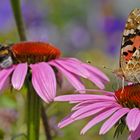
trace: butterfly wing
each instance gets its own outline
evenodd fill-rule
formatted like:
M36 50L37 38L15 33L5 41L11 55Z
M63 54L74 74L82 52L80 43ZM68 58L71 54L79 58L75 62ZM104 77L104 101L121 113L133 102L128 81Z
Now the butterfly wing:
M128 19L126 23L124 32L123 33L122 43L121 47L120 58L120 67L124 73L125 71L125 70L128 64L129 63L133 60L132 57L136 50L139 50L140 46L140 9L139 9L135 8L137 9L132 10L128 17Z

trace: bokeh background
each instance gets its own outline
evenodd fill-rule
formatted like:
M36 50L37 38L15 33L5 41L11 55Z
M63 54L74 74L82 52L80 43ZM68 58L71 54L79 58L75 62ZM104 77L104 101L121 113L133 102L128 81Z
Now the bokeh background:
M139 4L140 4L138 0L105 0L21 0L22 10L25 22L26 28L26 32L29 40L36 41L46 41L52 43L62 50L64 56L76 57L86 62L90 62L91 64L96 66L102 70L108 75L111 80L111 82L107 85L107 89L113 91L118 85L118 80L112 72L114 69L118 68L119 60L119 53L121 45L122 32L124 31L125 22L130 11L135 8L139 8ZM13 90L11 94L11 90L4 92L0 97L0 139L9 140L13 137L17 140L24 140L24 133L26 133L26 114L25 103L26 98L25 93L26 89L23 88L21 92L14 91ZM101 124L93 128L89 131L83 136L80 136L80 130L86 123L89 119L80 121L73 124L61 130L57 128L56 124L67 114L70 113L70 106L66 103L52 103L46 111L48 115L52 133L54 140L109 140L113 139L113 130L103 136L99 136L98 134ZM5 43L18 42L19 40L13 15L9 0L3 0L0 4L0 42ZM68 88L68 83L64 82L63 87L58 94L64 94L66 89ZM125 140L127 136L127 131L117 139L121 140ZM44 132L42 126L41 129L40 139L45 140ZM97 88L90 83L86 83L88 88Z

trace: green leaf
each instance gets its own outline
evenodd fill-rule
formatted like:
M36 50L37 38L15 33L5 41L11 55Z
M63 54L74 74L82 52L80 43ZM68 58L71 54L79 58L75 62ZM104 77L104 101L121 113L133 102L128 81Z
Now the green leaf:
M124 125L126 124L121 122L117 124L115 132L113 137L116 138L118 138L120 134L122 134L124 130L126 125Z

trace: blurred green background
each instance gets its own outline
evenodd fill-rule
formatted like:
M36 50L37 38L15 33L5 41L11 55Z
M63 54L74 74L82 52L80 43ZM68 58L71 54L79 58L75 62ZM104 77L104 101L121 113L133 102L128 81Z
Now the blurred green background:
M106 89L112 91L118 86L118 80L111 71L119 67L119 53L121 45L122 32L124 31L125 22L130 11L134 8L138 8L139 2L138 0L68 0L21 0L22 10L25 22L26 28L26 32L29 40L36 41L46 41L52 43L62 50L63 56L76 57L84 61L85 62L90 61L92 65L96 66L106 73L111 80ZM0 99L0 139L11 140L11 137L15 137L14 140L20 140L25 139L23 134L26 133L26 113L25 108L26 100L25 89L23 88L20 92L8 90L1 94ZM80 136L80 131L90 118L83 120L77 122L61 130L57 128L57 123L65 116L70 112L70 108L71 106L66 103L52 103L46 110L52 130L53 140L109 140L113 139L113 130L103 136L98 136L99 129L102 123L93 128L89 131L83 136ZM5 43L18 42L19 40L9 0L4 0L0 5L0 42ZM69 87L67 82L64 82L61 90L59 89L58 95L64 94L66 90ZM43 127L41 127L40 138L41 140L45 140L45 136L44 134ZM118 138L120 140L124 140L127 136L127 132ZM86 82L87 88L97 88L91 84ZM103 68L104 66L110 68L108 69ZM71 87L69 89L71 92Z

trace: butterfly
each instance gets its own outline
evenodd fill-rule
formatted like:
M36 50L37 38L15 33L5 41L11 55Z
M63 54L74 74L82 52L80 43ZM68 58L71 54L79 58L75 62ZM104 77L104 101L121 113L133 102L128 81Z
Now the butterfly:
M127 20L123 34L121 47L120 54L120 65L119 69L115 71L115 73L126 81L128 81L134 83L140 83L140 9L136 8L137 9L132 10L129 15Z

